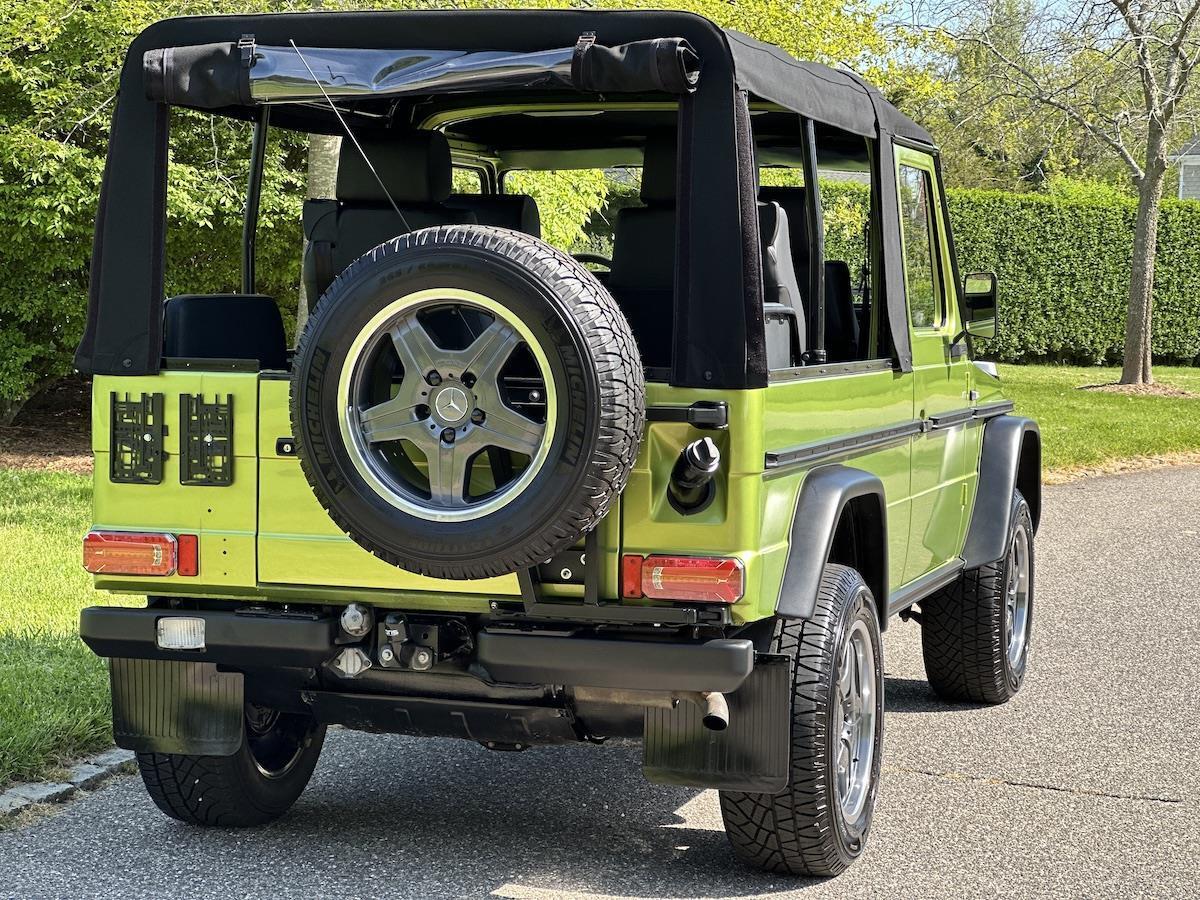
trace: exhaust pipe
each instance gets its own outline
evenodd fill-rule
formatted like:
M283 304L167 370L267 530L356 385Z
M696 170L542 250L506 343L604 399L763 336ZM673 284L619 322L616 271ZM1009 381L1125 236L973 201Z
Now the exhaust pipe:
M723 693L715 692L707 692L702 695L705 710L702 723L707 729L715 731L723 731L729 726L729 712L727 700Z
M668 495L674 507L682 513L688 514L702 511L713 498L715 491L712 480L719 469L721 461L720 451L714 441L707 436L688 444L681 453L672 471L668 487Z

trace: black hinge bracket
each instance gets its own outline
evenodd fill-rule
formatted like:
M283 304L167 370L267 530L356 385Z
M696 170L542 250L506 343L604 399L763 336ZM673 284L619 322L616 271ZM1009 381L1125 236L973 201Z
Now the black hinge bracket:
M685 423L697 428L706 429L722 429L728 427L728 404L724 401L699 401L687 406L649 406L646 411L646 420L653 422Z
M117 483L159 484L162 480L165 427L163 416L164 395L160 393L142 394L134 401L128 393L120 400L115 392L110 392L110 481Z
M180 464L180 483L186 485L229 486L233 480L233 396L228 394L223 402L217 394L211 403L203 400L203 395L181 394L180 399L180 419L182 430Z

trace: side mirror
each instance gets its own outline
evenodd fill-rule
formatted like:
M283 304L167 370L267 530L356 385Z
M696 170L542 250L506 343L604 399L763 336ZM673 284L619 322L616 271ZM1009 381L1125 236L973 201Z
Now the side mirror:
M978 339L990 339L995 337L997 332L997 279L995 273L973 273L964 277L963 304L966 320L963 325L965 333Z

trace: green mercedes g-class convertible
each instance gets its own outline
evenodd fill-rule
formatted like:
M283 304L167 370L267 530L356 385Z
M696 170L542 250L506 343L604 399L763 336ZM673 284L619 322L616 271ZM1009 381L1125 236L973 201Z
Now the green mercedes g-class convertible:
M124 64L96 226L88 321L76 365L93 376L94 528L84 539L84 564L101 590L147 596L146 606L92 606L81 614L82 639L110 663L116 743L135 751L149 795L166 814L197 825L255 825L283 815L310 779L328 726L472 740L497 750L619 737L642 741L644 775L656 782L717 788L730 842L749 864L787 873L837 874L863 851L879 786L884 705L881 633L894 615L919 621L932 689L947 699L1002 703L1018 691L1028 665L1041 445L1036 423L1010 414L993 367L972 357L997 326L995 277L959 274L936 152L929 135L856 75L805 62L692 15L666 12L498 11L294 14L164 20L137 37ZM180 107L243 120L252 132L240 291L163 297L171 112ZM296 242L313 311L291 349L276 300L255 292L255 242L265 148L276 130L342 136L335 192L305 202ZM611 238L577 257L542 240L536 200L512 187L576 170L601 170L630 197L609 219ZM821 186L852 179L868 202L857 241L827 241Z

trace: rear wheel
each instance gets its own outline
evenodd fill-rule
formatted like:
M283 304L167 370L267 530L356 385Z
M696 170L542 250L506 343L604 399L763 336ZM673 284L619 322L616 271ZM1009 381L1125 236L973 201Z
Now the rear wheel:
M1006 555L997 562L964 572L954 583L921 603L922 647L927 678L936 693L947 700L1000 704L1012 698L1022 686L1027 668L1034 602L1034 563L1033 526L1028 504L1020 493L1014 491Z
M279 711L247 704L245 715L245 737L238 751L227 757L145 753L137 754L138 766L149 795L164 814L189 824L231 827L263 825L280 817L291 807L307 785L322 748L326 728L306 715Z
M827 876L839 874L863 852L878 791L883 724L883 667L878 615L872 594L858 571L832 563L825 568L814 616L803 622L777 622L773 651L793 657L792 729L789 785L777 795L721 791L720 803L726 830L737 856L754 867L781 873Z

